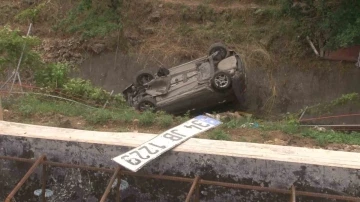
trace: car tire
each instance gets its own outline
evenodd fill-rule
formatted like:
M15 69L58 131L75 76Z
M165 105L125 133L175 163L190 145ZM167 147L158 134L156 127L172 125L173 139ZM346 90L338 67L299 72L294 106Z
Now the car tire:
M136 73L136 74L134 78L134 84L140 86L144 85L144 84L149 82L154 79L154 76L152 72L148 70L144 70L146 69L142 70Z
M216 52L217 50L218 52L218 54L212 58L216 62L218 62L224 59L229 56L229 51L228 49L224 44L220 43L215 43L211 45L209 49L209 56Z
M145 111L149 110L154 111L156 107L156 102L154 98L150 97L143 97L138 103L136 107L136 109L142 112Z
M218 90L222 90L229 89L231 87L232 79L230 74L226 72L222 71L220 71L216 73L215 74L211 80L211 84L214 89Z

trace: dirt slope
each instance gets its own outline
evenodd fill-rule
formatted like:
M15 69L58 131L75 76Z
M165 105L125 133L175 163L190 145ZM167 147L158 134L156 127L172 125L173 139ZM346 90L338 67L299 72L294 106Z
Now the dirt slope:
M249 0L232 1L208 0L137 0L133 1L124 0L121 9L123 29L119 32L110 33L105 37L97 37L85 40L81 38L79 34L70 34L63 30L54 30L53 26L57 24L68 15L70 10L77 7L78 2L69 0L53 0L40 12L38 20L34 24L33 35L43 38L43 45L38 49L43 52L44 61L67 61L80 65L80 72L75 74L91 80L97 85L102 86L110 91L120 92L124 87L130 83L135 72L143 68L149 68L153 69L162 66L167 67L205 55L209 46L214 42L221 41L239 53L244 58L247 65L248 77L248 100L249 112L264 114L271 112L276 114L296 111L305 106L333 99L347 93L360 92L360 71L351 64L337 62L321 61L315 58L307 44L297 38L297 34L292 27L294 23L288 18L281 16L280 6L271 1ZM19 27L25 34L29 21L22 22L13 18L17 13L33 6L23 1L4 0L0 7L0 25L9 24L14 27Z

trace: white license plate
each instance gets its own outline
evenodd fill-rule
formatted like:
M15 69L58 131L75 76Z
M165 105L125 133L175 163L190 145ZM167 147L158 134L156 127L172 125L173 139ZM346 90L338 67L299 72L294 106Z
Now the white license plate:
M134 172L138 171L140 169L148 163L157 157L176 146L194 136L195 135L215 127L221 124L221 122L215 119L205 116L201 115L194 118L180 125L166 131L157 136L145 143L127 152L112 159L124 167Z

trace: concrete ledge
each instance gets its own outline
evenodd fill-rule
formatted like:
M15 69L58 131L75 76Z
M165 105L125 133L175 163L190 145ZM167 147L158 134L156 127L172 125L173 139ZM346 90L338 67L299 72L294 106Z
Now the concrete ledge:
M188 177L200 176L202 179L269 187L274 188L289 189L293 184L297 190L360 197L360 153L356 153L271 145L199 139L193 138L151 162L138 172ZM154 137L155 134L98 132L40 126L0 121L0 155L13 156L27 158L37 158L43 154L51 161L100 167L114 167L118 165L110 159L133 148ZM54 190L54 201L73 201L69 197L84 201L99 201L109 180L110 176L100 172L87 172L75 169L51 168L49 172L49 179L47 188ZM123 177L129 184L129 188L121 194L125 201L140 201L155 202L184 201L191 185L167 181L157 181L131 177ZM288 201L289 196L281 194L244 190L225 189L221 187L203 185L200 189L201 193L200 201L213 202L234 201L263 202ZM0 199L11 191L18 181L26 172L30 165L0 160ZM18 195L17 201L29 202L37 200L33 195L33 191L39 188L40 173L35 173L26 186ZM299 201L306 202L327 202L330 200L307 197L298 197Z
M282 146L262 144L238 142L212 140L192 138L174 149L172 151L225 156L268 160L306 164L329 166L348 168L360 169L360 153L347 152L305 148L300 147ZM89 131L42 126L0 121L0 133L7 136L35 138L76 142L101 144L112 145L127 147L135 147L153 138L156 134L136 133L126 133L104 132Z

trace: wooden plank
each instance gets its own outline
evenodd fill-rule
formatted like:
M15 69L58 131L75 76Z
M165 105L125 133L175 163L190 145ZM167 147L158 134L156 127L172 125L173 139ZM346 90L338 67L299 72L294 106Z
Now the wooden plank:
M237 142L212 140L192 138L174 149L173 151L193 153L200 153L214 155L230 156L234 157L269 160L306 164L330 166L360 169L360 153L336 151L286 146L268 145L264 144ZM56 140L103 144L124 146L131 147L135 147L151 139L156 136L155 134L137 133L129 133L101 132L49 127L0 121L0 130L1 135L6 135L22 137L37 138Z

